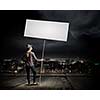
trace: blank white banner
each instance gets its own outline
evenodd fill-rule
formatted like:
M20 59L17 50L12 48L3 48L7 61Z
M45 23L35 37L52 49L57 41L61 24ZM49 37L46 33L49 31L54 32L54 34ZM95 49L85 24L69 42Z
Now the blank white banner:
M24 36L29 37L37 38L44 39L52 40L63 41L67 41L68 34L69 24L70 23L60 22L47 21L35 20L31 20L27 19L26 22Z

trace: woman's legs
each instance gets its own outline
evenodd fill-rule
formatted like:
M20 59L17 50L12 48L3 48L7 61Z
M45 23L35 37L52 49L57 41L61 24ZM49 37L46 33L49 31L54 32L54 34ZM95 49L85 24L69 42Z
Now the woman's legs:
M28 65L26 68L27 78L28 84L30 84L30 67Z
M33 76L33 83L37 82L36 81L36 72L34 67L32 65L31 69Z

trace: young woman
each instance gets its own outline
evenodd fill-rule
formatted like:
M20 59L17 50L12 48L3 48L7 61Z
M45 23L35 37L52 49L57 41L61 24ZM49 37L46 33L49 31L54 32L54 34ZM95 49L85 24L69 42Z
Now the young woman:
M32 71L33 77L33 83L34 85L37 84L36 81L36 73L34 61L36 60L39 61L43 61L43 59L37 59L37 58L34 52L32 52L32 48L33 50L32 45L28 44L27 45L27 51L25 55L27 56L25 56L26 58L26 62L25 60L26 64L26 68L27 76L28 85L30 85L30 69Z

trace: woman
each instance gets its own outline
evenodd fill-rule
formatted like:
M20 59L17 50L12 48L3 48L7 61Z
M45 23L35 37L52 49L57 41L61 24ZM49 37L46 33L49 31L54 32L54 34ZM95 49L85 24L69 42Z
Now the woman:
M34 52L32 52L32 48L33 50L32 45L28 44L27 47L26 58L26 62L25 60L26 64L26 68L27 76L28 85L30 85L30 69L32 71L33 77L33 83L34 85L37 84L36 81L36 73L34 61L36 60L39 61L44 61L41 59L37 59L37 57L36 57Z

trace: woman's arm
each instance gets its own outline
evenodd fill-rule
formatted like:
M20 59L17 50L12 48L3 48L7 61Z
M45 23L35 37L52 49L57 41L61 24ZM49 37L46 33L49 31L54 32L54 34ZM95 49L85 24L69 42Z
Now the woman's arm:
M38 59L35 54L34 52L31 52L33 56L35 59L35 60L40 61L44 61L42 59Z

